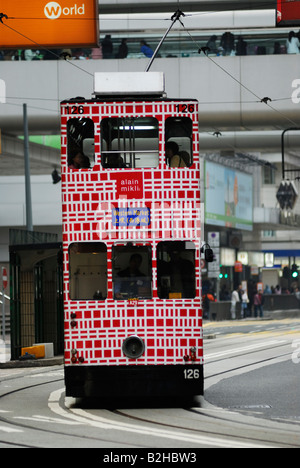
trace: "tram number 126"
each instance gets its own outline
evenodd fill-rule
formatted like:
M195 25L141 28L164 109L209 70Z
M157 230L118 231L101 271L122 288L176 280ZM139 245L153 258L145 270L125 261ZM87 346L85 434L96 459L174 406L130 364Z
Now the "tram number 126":
M188 104L178 104L174 107L176 107L176 111L179 113L193 113L195 109L195 106L192 104L186 105Z
M84 112L84 107L82 105L78 106L74 105L72 106L68 106L66 107L66 111L68 115L73 114L77 115L79 114L83 114Z
M200 374L199 369L185 369L184 372L184 378L187 379L198 379L200 378Z

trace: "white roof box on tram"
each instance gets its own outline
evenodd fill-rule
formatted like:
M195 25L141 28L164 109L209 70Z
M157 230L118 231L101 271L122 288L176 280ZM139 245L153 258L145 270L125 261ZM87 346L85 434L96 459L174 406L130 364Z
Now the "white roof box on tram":
M94 82L94 94L97 96L126 96L163 95L165 92L165 87L164 72L123 72L103 73L99 73L95 73Z

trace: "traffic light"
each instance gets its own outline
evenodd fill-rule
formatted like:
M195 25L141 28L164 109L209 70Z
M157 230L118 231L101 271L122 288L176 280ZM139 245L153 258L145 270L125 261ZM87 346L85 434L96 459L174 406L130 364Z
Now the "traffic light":
M284 210L293 209L297 200L298 196L298 192L296 187L293 181L282 181L276 194L276 197L281 209Z
M286 279L290 279L290 271L289 267L284 267L283 272L283 277Z
M294 279L297 279L299 276L298 265L294 264L293 263L291 271L292 275L293 280Z

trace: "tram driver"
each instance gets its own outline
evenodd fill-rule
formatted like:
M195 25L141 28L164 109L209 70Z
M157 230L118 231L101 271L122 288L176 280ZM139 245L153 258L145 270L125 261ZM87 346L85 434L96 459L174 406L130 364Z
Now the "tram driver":
M114 287L114 298L119 300L123 300L133 298L137 298L141 297L146 298L151 295L151 286L147 278L140 270L142 262L142 256L136 252L135 254L131 255L129 262L129 266L125 269L119 272L115 278Z

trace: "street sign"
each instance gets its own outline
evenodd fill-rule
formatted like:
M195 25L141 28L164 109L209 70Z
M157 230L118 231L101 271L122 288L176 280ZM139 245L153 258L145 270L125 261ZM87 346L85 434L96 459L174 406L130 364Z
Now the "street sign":
M219 232L208 232L208 243L213 250L214 260L212 263L208 263L208 278L219 278L220 270L220 236Z
M6 289L8 284L8 280L7 271L5 267L2 267L2 283L3 289Z
M234 271L237 273L242 273L243 271L243 265L240 261L236 261L235 264Z

